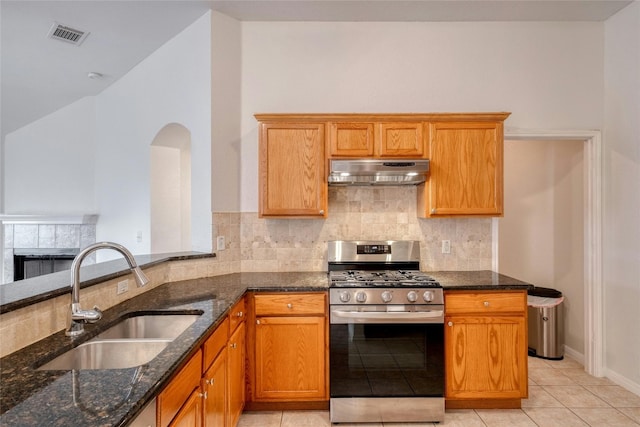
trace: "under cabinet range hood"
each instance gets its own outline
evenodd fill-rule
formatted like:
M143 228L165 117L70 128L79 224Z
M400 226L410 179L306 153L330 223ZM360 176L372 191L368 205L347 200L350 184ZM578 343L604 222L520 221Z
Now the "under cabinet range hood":
M328 185L416 185L425 182L427 178L429 170L429 160L425 159L418 159L414 160L404 159L360 159L356 160L330 160L330 172L328 178Z

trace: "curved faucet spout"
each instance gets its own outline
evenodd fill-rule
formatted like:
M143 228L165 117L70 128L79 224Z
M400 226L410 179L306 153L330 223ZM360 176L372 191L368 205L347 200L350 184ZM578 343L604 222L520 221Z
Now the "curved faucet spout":
M71 299L69 321L69 326L66 331L66 335L71 336L76 336L82 334L84 330L84 323L93 323L99 320L102 316L102 312L96 307L91 310L83 310L80 306L79 302L80 282L80 266L87 255L100 249L112 249L121 253L126 260L139 287L141 287L147 284L149 280L145 275L137 264L131 252L123 246L119 244L111 242L99 242L88 246L79 253L74 259L71 266Z

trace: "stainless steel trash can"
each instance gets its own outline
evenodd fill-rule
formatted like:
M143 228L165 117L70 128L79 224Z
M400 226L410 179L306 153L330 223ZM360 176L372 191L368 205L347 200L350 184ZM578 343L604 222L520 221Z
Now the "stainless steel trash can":
M556 290L547 288L534 287L534 289L528 291L528 339L529 355L552 360L561 360L564 356L563 299L562 293Z

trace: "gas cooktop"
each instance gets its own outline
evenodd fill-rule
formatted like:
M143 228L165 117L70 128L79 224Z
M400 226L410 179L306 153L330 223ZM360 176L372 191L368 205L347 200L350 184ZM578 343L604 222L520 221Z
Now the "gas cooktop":
M330 287L421 287L440 288L441 286L437 281L430 276L420 271L414 270L381 270L377 271L361 270L347 270L343 271L329 271Z

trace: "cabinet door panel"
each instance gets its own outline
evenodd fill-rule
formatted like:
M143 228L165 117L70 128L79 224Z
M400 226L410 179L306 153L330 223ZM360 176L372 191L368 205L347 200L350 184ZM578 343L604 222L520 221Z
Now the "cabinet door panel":
M242 412L245 401L245 323L243 322L238 326L236 330L229 339L228 356L228 413L227 426L235 426Z
M445 319L445 346L447 366L446 377L446 398L483 398L519 398L527 396L526 326L524 317L496 317L492 316L466 317L451 316Z
M430 151L430 177L428 182L429 196L429 205L427 214L434 215L501 215L503 210L503 146L502 123L457 123L432 123L431 128Z
M256 398L261 399L304 400L326 398L325 351L325 317L264 317L257 319L256 332Z
M169 423L176 415L194 390L199 388L201 376L202 358L202 351L200 349L171 381L167 387L159 394L157 399L159 424L162 427L169 425Z
M258 294L254 296L255 304L255 312L257 316L268 315L307 315L311 314L324 315L325 310L326 293L309 293L299 294L280 293L276 294Z
M260 151L260 215L265 216L325 216L327 200L324 145L324 124L261 124Z
M203 377L203 389L206 394L203 406L203 415L204 427L225 427L226 423L227 413L226 415L227 401L226 397L227 391L227 352L226 347L218 356Z
M199 389L194 391L171 423L169 427L202 427L202 398Z
M380 157L399 158L405 157L420 158L426 157L426 140L424 136L424 126L422 122L402 122L398 123L382 123L378 125L379 129L378 154Z
M329 157L372 157L374 154L374 123L329 123Z

